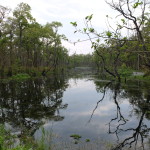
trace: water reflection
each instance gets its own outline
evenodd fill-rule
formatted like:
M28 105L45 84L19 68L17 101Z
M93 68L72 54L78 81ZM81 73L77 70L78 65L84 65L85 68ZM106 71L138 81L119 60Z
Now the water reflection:
M18 82L0 83L0 122L10 124L14 132L20 132L21 136L27 129L30 134L35 136L35 139L41 136L39 127L45 127L46 131L51 129L51 124L53 124L53 131L63 140L67 140L70 144L70 135L74 134L78 134L82 136L81 140L85 142L87 138L91 140L93 145L96 138L100 138L98 147L102 147L101 138L116 144L113 150L120 150L126 147L131 147L135 149L139 147L144 150L147 149L145 142L147 142L149 137L150 124L149 119L150 121L150 84L135 81L137 82L118 83L96 79L95 77L74 77L66 80L63 76L59 77L55 77L50 78L30 80L23 82ZM87 150L89 146L86 146Z
M117 138L117 145L112 149L115 150L120 150L125 147L130 147L128 148L134 147L134 149L139 148L144 150L145 148L145 144L144 140L148 138L149 136L150 127L145 123L145 119L150 119L150 100L149 85L143 84L144 83L136 82L139 84L134 83L134 84L130 82L125 84L117 83L106 83L104 87L104 83L100 82L95 82L98 91L103 92L103 94L102 99L98 101L96 106L94 109L90 119L91 120L95 110L96 110L99 103L103 101L105 94L107 88L108 91L108 88L112 91L113 95L113 101L116 106L116 116L110 119L110 121L108 124L109 129L108 133L111 134L115 134ZM122 113L122 110L120 106L120 101L121 99L125 99L127 98L128 99L132 107L132 111L131 111L129 116L123 116L129 112ZM130 121L133 115L135 115L136 116L138 120L136 124L131 126L127 125ZM126 134L127 136L123 138L120 136L123 135ZM131 87L133 85L136 87Z
M12 127L14 133L15 132L19 132L20 135L24 134L24 132L28 131L32 136L36 130L43 124L44 124L47 119L58 121L64 120L64 116L60 116L59 110L67 108L67 104L63 104L62 100L63 94L68 85L66 80L62 77L52 77L54 78L40 79L30 80L22 82L16 82L14 81L6 83L0 83L0 121L1 123L10 124L8 125Z

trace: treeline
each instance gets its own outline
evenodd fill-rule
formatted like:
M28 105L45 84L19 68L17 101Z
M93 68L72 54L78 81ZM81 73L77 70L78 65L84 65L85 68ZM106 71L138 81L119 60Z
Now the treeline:
M59 28L63 25L59 22L54 22L48 23L44 25L39 24L36 20L31 14L31 7L25 3L21 3L11 12L9 8L0 5L0 76L2 77L7 74L9 76L16 74L20 72L25 72L29 73L36 69L42 71L43 74L50 70L56 71L57 69L61 70L65 67L68 62L68 52L66 48L62 46L61 41L63 39L65 39L65 36L58 33Z
M85 27L82 29L77 29L78 26L76 22L71 22L72 25L75 26L76 31L74 33L79 32L83 34L87 34L88 39L91 43L94 53L85 55L81 54L74 54L69 56L66 48L62 46L61 40L66 40L65 36L59 34L59 29L63 25L59 22L54 22L48 23L44 25L39 24L36 20L31 14L31 7L25 3L20 3L11 13L10 9L0 5L0 73L0 77L11 76L15 74L24 72L32 75L36 75L36 71L41 73L42 75L46 75L48 71L53 72L57 72L59 71L64 72L65 68L80 67L88 66L97 68L99 72L104 74L108 74L117 79L120 80L123 75L127 75L130 70L143 70L150 74L150 16L148 12L149 8L149 4L145 0L142 2L136 0L130 1L131 0L123 1L119 0L115 1L112 0L111 3L107 2L110 7L118 12L119 19L117 21L116 26L114 29L109 22L108 25L108 30L100 33L95 30L92 25L92 19L93 15L85 17ZM107 20L109 20L110 16L107 16ZM129 34L125 35L125 30ZM120 18L120 22L118 21Z
M78 54L74 53L73 55L69 56L69 67L73 68L76 67L95 67L95 63L94 59L93 54Z
M92 23L92 19L93 15L85 16L85 27L82 29L78 29L78 25L77 22L70 22L75 28L75 33L78 32L82 34L86 34L88 38L87 40L91 41L91 44L94 51L93 56L94 56L94 60L98 69L100 73L108 74L120 81L123 75L127 75L130 70L141 70L147 72L147 74L150 74L150 14L148 13L149 9L149 4L146 0L142 1L133 0L133 1L129 0L125 1L119 0L115 0L117 1L112 0L111 2L107 1L108 5L113 9L117 11L118 13L117 19L115 28L110 22L111 18L107 15L108 26L108 30L104 31L105 32L100 33L93 27Z

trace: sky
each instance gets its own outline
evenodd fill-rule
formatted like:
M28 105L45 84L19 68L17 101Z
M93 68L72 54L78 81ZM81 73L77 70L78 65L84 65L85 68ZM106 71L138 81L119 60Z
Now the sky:
M69 54L77 53L78 54L83 54L92 53L93 51L91 48L91 44L89 41L77 43L78 44L71 44L74 42L78 41L78 39L83 40L88 38L88 37L84 35L84 36L78 33L74 34L75 29L70 23L70 22L74 22L76 21L81 29L84 28L84 18L89 15L93 14L92 24L94 28L95 28L100 32L107 30L107 28L106 21L107 23L106 15L112 16L116 15L115 11L114 11L106 4L105 0L0 0L0 5L9 7L13 10L18 4L22 2L26 3L30 5L32 10L31 13L34 18L36 18L36 21L43 25L47 23L47 22L58 21L62 23L63 25L59 32L67 37L72 43L66 41L63 41L62 44L69 50Z

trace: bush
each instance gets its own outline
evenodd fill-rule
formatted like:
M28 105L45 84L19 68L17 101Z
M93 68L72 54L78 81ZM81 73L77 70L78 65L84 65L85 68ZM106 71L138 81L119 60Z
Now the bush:
M133 70L129 68L128 68L124 63L118 71L119 73L122 77L127 77L132 75L133 74Z

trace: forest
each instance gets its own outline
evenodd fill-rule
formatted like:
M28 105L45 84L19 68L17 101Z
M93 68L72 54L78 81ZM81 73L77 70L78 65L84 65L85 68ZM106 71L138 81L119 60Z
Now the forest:
M129 74L133 71L144 71L146 76L149 75L150 65L150 20L148 10L149 12L148 4L145 2L135 2L129 3L129 0L125 3L120 1L117 3L113 1L110 3L108 3L112 9L117 10L121 18L119 24L118 22L115 29L109 23L109 30L102 33L97 32L92 25L92 19L93 15L85 16L85 27L82 29L78 29L78 26L76 22L70 22L75 28L75 33L78 32L82 34L86 34L93 50L93 54L78 54L74 53L73 55L69 56L68 51L62 44L62 40L68 40L66 36L59 34L59 28L63 27L62 23L55 21L42 25L38 23L31 13L31 7L25 3L21 3L12 11L8 8L4 6L0 6L0 76L1 78L8 77L21 73L26 73L32 76L36 76L38 74L45 76L48 72L64 72L68 69L81 66L88 66L93 67L101 74L107 74L121 81L121 76L125 76ZM129 35L122 34L122 30L126 30L131 31ZM137 9L139 12L139 6L141 15L136 16L135 13ZM109 16L107 16L107 17L109 21Z
M32 72L35 73L34 70L40 70L44 74L45 68L56 70L56 68L62 69L67 65L68 61L68 52L66 48L61 45L61 40L66 37L63 35L59 35L58 32L59 28L63 26L61 23L56 21L42 25L35 21L37 20L31 15L31 8L28 4L24 3L20 3L13 12L13 17L9 15L10 9L0 5L0 17L2 18L0 22L0 64L2 78L4 75L11 76L14 74L25 72L28 73Z

